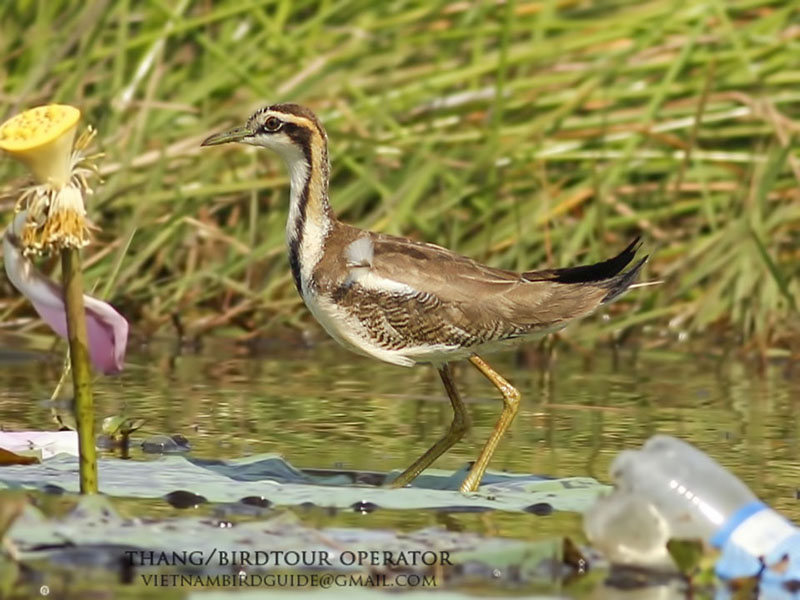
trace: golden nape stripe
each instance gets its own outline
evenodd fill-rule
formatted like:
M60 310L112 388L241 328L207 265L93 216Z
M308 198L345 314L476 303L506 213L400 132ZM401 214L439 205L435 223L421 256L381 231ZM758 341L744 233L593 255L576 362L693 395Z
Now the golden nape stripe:
M647 257L631 265L638 248L638 238L613 258L595 264L519 273L487 266L438 246L359 229L336 220L328 199L329 164L326 132L315 115L307 108L294 104L273 104L254 113L244 126L208 137L202 145L238 142L273 149L286 161L290 177L290 204L286 232L290 263L299 293L316 319L335 340L354 352L404 367L426 362L437 367L455 414L448 432L389 485L406 486L462 437L467 428L466 410L455 386L450 362L466 358L499 389L505 405L497 424L460 487L462 492L476 491L496 447L519 409L519 392L476 354L514 345L559 329L613 300L630 288Z

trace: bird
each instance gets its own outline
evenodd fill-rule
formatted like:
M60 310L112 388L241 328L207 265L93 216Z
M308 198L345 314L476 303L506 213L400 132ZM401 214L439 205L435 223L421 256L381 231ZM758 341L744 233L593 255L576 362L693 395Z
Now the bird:
M273 150L284 159L289 175L290 198L285 234L293 281L307 308L332 338L353 352L404 368L428 363L437 369L453 409L453 421L442 437L403 472L387 484L391 487L405 487L464 436L471 422L454 380L452 363L466 359L496 387L504 401L500 417L458 489L463 493L476 492L497 446L519 410L521 394L479 355L551 333L611 302L632 286L647 256L631 265L641 244L638 237L614 257L598 263L571 267L517 272L485 265L440 246L359 228L342 222L334 214L328 196L330 168L327 133L317 116L305 106L289 103L268 105L254 112L243 125L210 136L201 143L202 147L236 142Z

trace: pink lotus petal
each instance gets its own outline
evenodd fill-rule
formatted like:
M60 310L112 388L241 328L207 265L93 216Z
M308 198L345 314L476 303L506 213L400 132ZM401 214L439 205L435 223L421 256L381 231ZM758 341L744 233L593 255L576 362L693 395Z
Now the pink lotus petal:
M67 338L67 327L65 305L61 288L37 271L31 261L22 255L19 245L19 238L12 232L22 228L27 214L23 211L16 216L12 225L7 228L3 240L5 269L10 281L24 296L30 300L38 314L60 337ZM84 294L85 307L90 358L95 368L106 374L113 374L122 370L124 362L129 324L111 305Z

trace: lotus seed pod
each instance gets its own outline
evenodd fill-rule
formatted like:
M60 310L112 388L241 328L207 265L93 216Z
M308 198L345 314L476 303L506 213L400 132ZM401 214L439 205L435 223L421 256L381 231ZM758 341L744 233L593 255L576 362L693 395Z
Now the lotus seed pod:
M0 148L27 166L39 184L47 184L56 189L64 187L70 180L72 146L81 113L77 108L67 105L52 104L33 108L11 118L0 126Z

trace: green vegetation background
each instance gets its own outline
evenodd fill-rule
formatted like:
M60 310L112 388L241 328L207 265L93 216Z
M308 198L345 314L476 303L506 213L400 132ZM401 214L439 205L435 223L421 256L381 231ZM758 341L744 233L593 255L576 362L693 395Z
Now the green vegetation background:
M208 134L241 122L257 107L279 101L301 101L320 113L332 141L332 202L341 218L362 226L432 241L497 266L526 269L600 259L617 251L640 232L651 259L644 277L664 282L627 295L624 310L609 323L597 322L596 332L647 323L669 336L704 331L726 334L754 349L780 348L798 352L797 298L800 294L800 6L797 1L470 1L138 0L16 0L0 3L0 119L31 106L54 101L77 105L100 133L102 179L89 211L99 230L86 254L87 278L147 334L169 326L176 313L190 332L267 330L274 324L297 324L309 319L292 285L284 252L287 177L278 158L246 147L199 148ZM0 281L0 323L29 327L30 308L5 281ZM11 189L23 171L9 160L0 160L0 225L9 221L15 201Z

